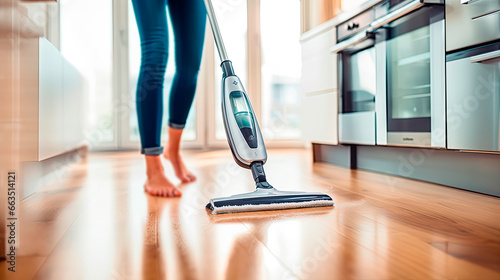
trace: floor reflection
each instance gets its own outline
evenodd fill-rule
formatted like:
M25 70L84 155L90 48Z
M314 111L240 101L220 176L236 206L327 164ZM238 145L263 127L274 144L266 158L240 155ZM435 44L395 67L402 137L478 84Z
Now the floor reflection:
M288 165L287 153L278 154L279 163L269 162L271 173L283 187L305 186L303 190L327 192L336 200L335 208L325 207L213 215L204 208L209 198L249 191L254 187L250 174L232 176L236 170L229 169L234 163L220 152L201 153L196 163L198 181L181 187L184 196L177 198L164 198L147 195L142 188L145 179L143 158L135 154L122 154L90 157L88 171L81 169L57 186L47 188L26 200L21 208L24 228L20 236L24 247L18 263L24 270L33 269L28 275L36 275L35 279L276 279L404 279L465 278L498 279L498 242L497 211L491 211L490 215L473 214L463 210L460 205L476 205L480 214L498 208L498 200L476 199L476 195L460 194L448 189L436 194L429 186L423 194L420 182L404 181L415 190L384 192L384 177L361 172L356 176L347 175L344 169L321 166L316 171L319 175L303 173L304 159ZM440 198L445 194L455 197L445 206ZM293 168L296 172L285 174L278 172L280 167Z
M244 275L250 279L294 279L305 278L300 276L300 267L304 257L304 251L302 246L304 239L308 237L302 233L303 229L300 220L323 216L331 213L332 207L317 207L319 208L296 209L277 211L244 212L236 214L230 214L212 215L207 210L207 216L212 224L220 224L243 223L250 233L240 236L233 242L230 255L229 265L226 269L226 279L233 279L237 275ZM274 269L274 267L269 265L269 259L276 259L275 254L279 255L283 254L295 266L287 266L279 262L278 264L284 268L279 270ZM252 259L257 265L256 267L249 266L248 259ZM299 269L288 269L294 267ZM254 237L253 240L248 236ZM271 248L271 252L267 251Z

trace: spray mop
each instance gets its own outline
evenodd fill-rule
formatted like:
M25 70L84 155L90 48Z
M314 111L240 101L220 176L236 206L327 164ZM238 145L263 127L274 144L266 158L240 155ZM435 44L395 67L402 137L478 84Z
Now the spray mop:
M267 181L263 166L267 159L267 153L256 117L246 92L239 78L235 75L232 63L228 58L226 52L218 26L211 0L204 0L215 41L221 61L221 66L223 73L221 91L222 115L228 142L234 159L239 166L251 170L256 186L256 191L231 196L211 199L206 206L214 214L269 210L278 210L295 208L318 207L333 206L334 202L330 196L322 193L312 192L280 191L271 186Z

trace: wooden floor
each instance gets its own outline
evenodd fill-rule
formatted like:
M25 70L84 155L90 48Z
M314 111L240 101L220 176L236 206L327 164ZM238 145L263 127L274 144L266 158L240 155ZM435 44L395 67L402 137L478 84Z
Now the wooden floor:
M204 208L209 198L251 191L253 187L250 171L237 167L228 150L206 152L186 152L187 163L198 176L198 182L181 186L183 198L158 198L144 194L142 185L145 178L143 158L136 153L91 154L86 161L73 167L55 182L21 202L18 260L15 274L7 272L5 261L1 263L2 279L263 279L500 279L500 199L442 186L362 171L356 171L324 164L312 164L310 152L302 150L270 150L266 170L270 183L282 190L323 191L333 196L336 207L217 215L211 215ZM169 167L167 173L173 179L173 171Z

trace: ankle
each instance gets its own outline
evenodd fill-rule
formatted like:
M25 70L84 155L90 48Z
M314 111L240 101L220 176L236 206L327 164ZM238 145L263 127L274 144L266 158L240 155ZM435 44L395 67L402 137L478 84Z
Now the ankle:
M159 168L149 169L149 167L146 171L146 174L148 178L151 178L159 176L163 174L164 172L164 170Z
M173 147L169 145L166 150L167 154L170 156L178 156L180 154L180 150L179 147Z
M145 156L146 160L146 173L148 177L151 177L164 172L164 168L159 155L147 155Z
M184 129L176 129L169 127L168 132L168 137L166 151L169 155L177 155L179 154L181 138L183 130Z

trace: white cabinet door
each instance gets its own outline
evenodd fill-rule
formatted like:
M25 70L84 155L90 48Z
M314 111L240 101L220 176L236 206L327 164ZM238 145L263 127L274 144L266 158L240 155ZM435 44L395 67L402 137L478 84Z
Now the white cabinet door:
M334 145L338 144L337 127L337 95L334 91L333 93L328 93L302 97L302 130L304 139L309 142Z
M49 42L40 36L39 41L39 79L38 83L39 91L38 90L39 98L39 143L38 160L42 160L65 152L64 148L63 111L62 69L62 58L58 50Z
M84 128L86 127L87 113L87 109L85 100L86 84L83 78L76 68L63 57L62 69L63 69L62 79L63 101L63 112L64 117L63 122L64 148L66 151L74 149L83 145L84 143Z
M20 156L20 161L40 161L63 153L82 145L84 139L83 134L84 122L86 118L84 110L85 86L83 78L76 69L65 60L54 46L42 37L37 38L25 38L21 40L20 77L20 88L21 116L22 122L20 140L21 151Z
M316 94L336 91L337 83L337 67L336 56L329 51L330 47L336 44L336 30L334 26L329 29L325 30L320 33L301 41L302 51L302 77L301 79L302 93L307 94Z
M337 116L338 112L337 99L337 57L328 50L336 43L336 34L335 27L333 26L301 41L302 47L302 76L301 81L302 103L302 112L301 125L304 139L309 142L329 144L338 144L337 129Z

